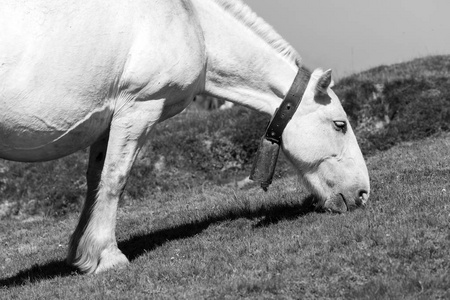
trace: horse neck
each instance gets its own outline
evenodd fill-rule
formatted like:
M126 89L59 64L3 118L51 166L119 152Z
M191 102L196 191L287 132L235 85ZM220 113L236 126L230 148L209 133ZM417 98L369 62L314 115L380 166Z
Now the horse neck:
M196 8L204 35L207 58L207 63L204 93L255 109L272 115L288 91L298 70L295 58L284 53L265 40L263 36L233 14L226 10L220 1L192 0ZM263 24L272 36L279 37L267 24ZM256 18L252 12L250 17ZM263 22L260 18L258 22ZM280 41L284 43L280 36Z

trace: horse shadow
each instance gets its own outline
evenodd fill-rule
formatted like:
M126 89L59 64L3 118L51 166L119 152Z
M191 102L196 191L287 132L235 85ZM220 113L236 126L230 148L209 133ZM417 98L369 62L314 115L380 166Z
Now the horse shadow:
M170 241L192 237L200 233L206 229L211 225L225 221L232 221L240 218L255 219L260 219L252 226L256 227L271 226L283 220L292 220L300 217L315 210L313 203L315 199L311 195L299 204L291 204L285 203L272 205L269 207L262 207L255 209L244 209L237 211L230 210L218 215L205 216L203 219L158 230L145 234L134 236L126 240L119 242L118 246L131 262L132 261L145 253L154 249ZM77 270L70 266L63 260L56 260L40 265L35 265L12 276L7 278L0 278L0 287L12 287L37 282L54 278L72 276L80 274Z

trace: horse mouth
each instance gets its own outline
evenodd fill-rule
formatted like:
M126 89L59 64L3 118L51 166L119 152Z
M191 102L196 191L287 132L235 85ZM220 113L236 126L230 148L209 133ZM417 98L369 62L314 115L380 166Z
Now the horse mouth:
M335 213L344 213L348 211L353 210L357 206L349 205L343 194L339 193L334 196L330 198L326 201L325 202L323 206L324 210L327 211Z
M349 212L355 210L359 208L365 208L368 196L367 193L352 201L347 199L343 194L339 193L327 199L323 205L323 209L326 211L336 213L342 213Z

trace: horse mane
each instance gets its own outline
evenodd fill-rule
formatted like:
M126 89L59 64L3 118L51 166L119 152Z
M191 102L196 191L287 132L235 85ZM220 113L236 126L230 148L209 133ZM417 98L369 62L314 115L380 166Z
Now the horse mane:
M227 12L233 15L237 19L253 30L256 34L269 44L276 50L284 56L293 61L299 68L301 65L301 57L295 49L278 34L272 26L271 26L255 13L251 9L248 5L239 0L213 0Z

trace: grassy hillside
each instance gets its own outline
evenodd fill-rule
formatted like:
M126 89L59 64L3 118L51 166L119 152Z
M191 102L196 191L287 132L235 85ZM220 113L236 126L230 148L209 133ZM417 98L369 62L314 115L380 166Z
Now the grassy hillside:
M449 187L450 134L439 137L399 145L368 158L368 166L372 179L373 194L368 208L343 215L316 213L297 203L308 196L303 189L295 190L295 178L288 176L276 181L267 194L256 187L243 191L237 191L230 187L207 184L203 186L179 192L168 192L145 201L131 200L118 211L118 234L119 246L132 261L128 268L94 276L77 275L64 265L64 260L69 235L76 223L76 216L72 214L65 218L19 221L5 220L0 223L0 299L76 299L97 298L120 299L299 299L448 299L450 295L450 260L448 254L450 239L448 228L450 214Z
M283 157L278 166L275 182L267 194L254 186L240 192L233 186L234 182L247 176L260 138L269 118L241 107L225 111L201 111L192 109L159 125L152 140L139 156L120 204L118 226L119 246L133 262L129 268L94 277L75 274L63 263L69 235L75 227L78 211L84 198L87 150L57 161L29 164L0 161L0 299L64 298L69 299L96 297L137 299L147 297L201 299L246 297L255 299L314 298L377 299L406 297L415 299L450 298L450 270L448 224L450 216L448 192L450 135L446 133L450 125L450 56L434 56L396 65L380 67L339 80L334 89L341 99L355 129L358 139L367 158L373 192L368 209L344 215L320 214L312 211L307 193L296 185L289 166Z
M340 80L334 89L340 97L354 127L360 144L364 153L368 154L378 150L386 150L401 141L421 139L439 132L448 131L450 127L450 56L433 56L417 59L409 62L387 66L381 66Z

